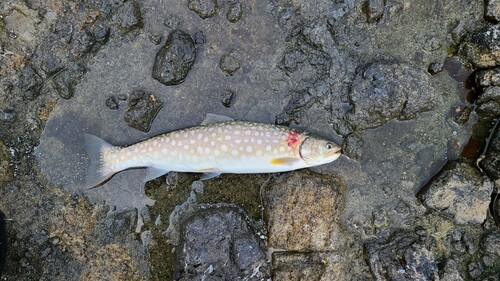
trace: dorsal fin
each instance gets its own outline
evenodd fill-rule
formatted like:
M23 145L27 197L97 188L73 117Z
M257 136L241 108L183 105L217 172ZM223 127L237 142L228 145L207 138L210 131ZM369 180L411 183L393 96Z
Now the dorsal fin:
M201 125L206 125L211 124L224 122L228 121L232 121L235 119L222 115L220 115L211 113L207 113L205 118L202 122Z

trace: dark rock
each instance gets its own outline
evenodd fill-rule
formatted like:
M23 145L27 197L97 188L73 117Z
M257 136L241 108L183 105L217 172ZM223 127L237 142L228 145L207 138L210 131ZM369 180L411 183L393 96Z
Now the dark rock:
M385 123L391 119L408 120L416 117L417 113L431 110L434 107L436 96L434 89L430 85L429 76L424 72L418 70L406 64L389 64L375 63L367 66L359 71L354 80L349 93L349 99L353 109L347 113L348 121L352 127L358 130L377 127Z
M104 23L96 23L98 24L94 24L91 29L91 32L94 38L97 42L101 44L105 44L107 41L109 37L109 27Z
M178 261L180 280L261 280L269 278L269 271L266 261L266 253L260 240L257 236L245 217L238 208L230 207L209 207L199 211L185 221L182 227L182 236L180 256Z
M232 91L228 90L224 90L221 94L221 101L224 106L224 107L229 108L230 106L230 104L234 95L234 93Z
M68 44L71 42L74 30L75 29L71 23L63 20L61 18L56 24L54 28L53 32L55 36L55 39L63 43Z
M143 27L143 21L139 3L135 1L129 1L122 4L118 9L114 15L113 20L117 23L118 27L122 30L123 33L129 33L129 32Z
M349 134L344 140L343 148L342 149L343 153L347 155L349 157L355 159L360 159L362 155L363 154L362 149L364 143L361 137L358 136L353 134Z
M462 281L464 280L460 273L458 269L458 263L453 260L447 260L445 264L442 275L440 279L442 281Z
M207 42L205 41L207 40L205 34L204 35L203 31L196 31L194 35L194 41L197 45L201 45Z
M500 25L494 25L492 26L488 26L470 34L461 46L460 54L466 58L476 68L486 68L495 67L500 65Z
M498 128L495 133L494 131L491 138L489 141L490 143L487 151L486 151L484 160L480 162L481 168L492 178L496 180L500 179L500 131Z
M423 203L429 208L436 211L445 216L450 217L458 224L480 224L484 222L490 201L490 196L493 189L493 184L488 178L481 174L473 167L464 163L453 163L451 166L443 170L429 185L422 197Z
M493 68L495 69L482 70L477 73L476 78L476 84L479 86L485 87L492 86L500 86L500 68Z
M306 91L302 91L298 92L292 92L289 100L282 113L278 114L276 118L276 124L281 125L289 125L293 122L299 124L301 120L301 116L304 111L311 107L314 101L313 97Z
M425 43L424 48L427 51L435 51L441 48L442 46L442 45L439 39L435 37L430 37L432 38L427 39Z
M486 0L486 7L485 18L491 21L495 22L499 22L500 20L500 1L498 0Z
M51 52L45 56L41 65L41 69L49 76L54 74L62 68L61 61L60 59Z
M367 254L367 259L373 274L377 280L438 280L438 265L432 252L428 250L426 246L419 242L417 236L410 232L397 232L385 241L373 241L365 244L365 251Z
M109 239L113 239L114 237L126 235L132 231L133 231L133 225L135 221L136 211L134 210L129 210L121 212L115 212L110 215L105 219L104 224L104 229Z
M180 22L179 18L173 15L170 15L164 20L163 24L168 27L172 29L175 29L179 26Z
M231 76L240 68L240 63L238 58L237 58L232 54L225 54L221 57L219 65L220 69L224 71L226 73Z
M140 91L136 91L131 94L128 102L128 106L125 113L124 119L128 126L144 132L148 132L154 119L161 108L163 104L153 94Z
M151 34L149 37L150 41L155 45L159 45L161 43L162 37L160 34Z
M153 78L166 85L176 85L182 83L185 79L193 64L196 58L196 52L195 45L190 35L187 34L179 30L175 30L170 33L164 46L159 51L156 56L155 62L153 68Z
M96 40L90 31L85 31L75 40L73 42L73 49L77 57L80 57L94 50L93 49L93 48L96 43Z
M468 264L468 269L470 277L471 277L475 279L479 277L483 272L483 269L480 263L476 262L473 262Z
M230 4L227 12L226 17L228 21L234 23L240 20L240 19L242 15L242 10L241 3L237 2Z
M113 110L117 110L119 107L118 103L117 102L115 97L114 96L110 96L106 101L106 106L111 109Z
M500 86L492 86L485 89L484 91L479 97L476 102L479 105L476 110L479 115L484 118L492 120L500 116Z
M443 69L443 64L439 63L431 63L428 68L428 72L432 75L434 75L440 73Z
M208 18L212 16L217 12L219 7L217 1L218 0L188 0L188 9L191 10L197 14L203 19Z
M10 152L8 147L0 140L0 187L2 187L13 178L13 173L12 168L10 164Z
M69 99L73 96L75 88L76 82L76 80L81 73L80 74L72 72L71 70L67 70L58 74L54 77L52 81L54 90L55 90L60 97L64 99Z
M384 12L385 6L385 0L367 0L364 5L364 10L367 16L367 21L368 23L372 23L378 21L382 16Z
M16 86L24 92L23 97L29 100L34 100L40 95L43 82L42 78L40 76L34 69L31 65L27 65L22 71L19 77L16 82Z
M500 232L495 232L491 233L485 237L482 243L484 248L485 252L490 254L490 255L496 259L500 259Z

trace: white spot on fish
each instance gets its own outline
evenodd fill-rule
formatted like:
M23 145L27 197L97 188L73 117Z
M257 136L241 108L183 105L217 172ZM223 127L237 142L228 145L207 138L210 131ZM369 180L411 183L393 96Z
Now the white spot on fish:
M189 150L189 145L184 145L183 148L187 150L188 148Z
M254 136L259 136L259 132L257 130L255 133L254 131Z
M285 147L281 146L279 149L280 152L284 152L285 151Z
M239 139L237 140L235 140L236 145L237 144L240 144L241 142L241 140Z
M221 146L222 151L227 151L228 149L227 145L224 144L222 145Z
M250 130L246 130L245 133L245 135L251 135L251 131Z
M197 142L194 140L190 140L191 145L192 144L195 144Z
M271 151L272 149L273 148L269 145L266 146L266 151Z
M223 138L226 140L231 140L231 136L229 135L227 135Z
M235 156L239 155L239 152L236 150L234 150L231 152L233 156Z
M220 154L219 150L214 150L214 154L215 156L219 156Z
M174 140L172 140L171 144L174 145L176 144L176 141Z
M235 135L239 135L240 133L241 132L237 130L235 131L234 132Z
M259 139L256 141L258 145L261 145L262 144L262 140L260 139Z
M215 133L211 133L211 137L216 137L216 133L214 132Z
M273 142L274 143L279 143L279 140L274 139Z
M262 157L262 151L261 150L257 150L256 153L256 155L260 157L261 155Z
M271 135L271 133L269 132L265 132L266 137L270 137Z
M205 148L205 153L208 153L206 154L210 153L210 148L206 147L208 148Z
M252 146L247 146L246 151L250 153L250 152L254 151L253 150Z
M203 153L203 148L201 147L197 147L197 153L201 153L199 154Z
M205 137L203 140L203 142L208 142L209 141L208 137Z
M215 146L215 141L211 141L210 144L213 146Z
M201 140L203 137L203 133L202 135L201 133L197 135L197 138Z

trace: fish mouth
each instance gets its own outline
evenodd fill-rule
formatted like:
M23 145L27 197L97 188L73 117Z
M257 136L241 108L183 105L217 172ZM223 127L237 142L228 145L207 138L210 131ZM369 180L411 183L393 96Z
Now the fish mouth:
M330 158L335 158L335 159L339 157L343 153L341 152L341 148L340 146L336 146L338 147L334 148L331 150L327 152L327 156L328 158L332 157Z

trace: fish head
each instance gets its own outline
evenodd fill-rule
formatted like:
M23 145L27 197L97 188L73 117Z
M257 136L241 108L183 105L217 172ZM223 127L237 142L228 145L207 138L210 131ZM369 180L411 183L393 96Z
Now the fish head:
M333 142L326 140L314 137L307 137L302 143L300 147L300 155L303 160L309 165L314 166L320 165L332 162L336 160L341 154L341 147Z

